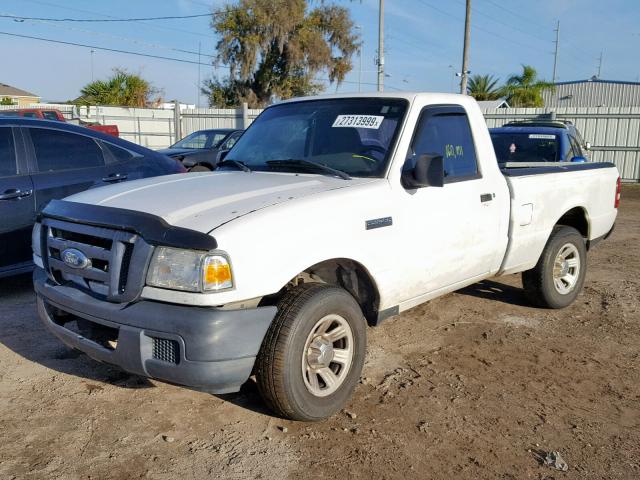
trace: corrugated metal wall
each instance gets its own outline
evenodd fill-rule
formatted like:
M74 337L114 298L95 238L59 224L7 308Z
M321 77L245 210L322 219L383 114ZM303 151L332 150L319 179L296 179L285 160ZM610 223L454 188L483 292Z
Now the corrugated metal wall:
M620 171L622 180L640 182L640 107L593 107L591 108L559 108L551 109L555 112L557 120L568 120L574 123L582 134L585 141L592 143L592 149L589 156L592 161L611 161L615 163ZM548 116L551 110L543 108L511 108L507 109L490 109L482 111L489 127L498 127L509 121L531 119L543 116Z
M616 107L640 106L640 83L628 82L623 82L601 81L593 81L558 83L554 92L547 90L543 92L542 96L546 107Z
M259 109L247 109L246 113L248 121L247 125L243 127L243 123L244 118L242 109L226 109L198 108L198 109L181 110L182 128L182 132L184 136L200 129L226 128L238 128L236 129L246 128L259 114L263 110Z

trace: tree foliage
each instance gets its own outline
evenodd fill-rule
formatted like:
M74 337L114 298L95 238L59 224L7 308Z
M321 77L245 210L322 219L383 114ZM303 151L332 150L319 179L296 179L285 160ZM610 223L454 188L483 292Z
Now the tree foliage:
M92 105L103 105L137 107L149 107L154 101L153 96L160 92L152 86L152 84L138 75L129 73L125 70L117 67L113 72L112 76L105 80L99 80L89 83L81 89L81 96L77 99L76 103Z
M9 105L14 105L14 101L9 97L2 97L4 98L0 99L0 105L6 106Z
M507 101L511 107L540 107L544 106L542 92L547 89L551 90L555 90L554 84L538 78L537 72L534 67L527 65L522 65L523 70L521 74L510 76L504 87L504 93L507 97Z
M494 100L501 98L502 94L501 90L496 86L499 80L491 75L473 75L469 80L467 89L469 95L479 101Z
M274 97L281 98L314 94L322 89L322 84L315 78L322 72L332 82L341 82L351 69L351 57L358 47L358 36L354 33L354 26L347 9L336 5L321 4L310 10L307 0L240 0L236 5L228 5L213 13L212 28L219 37L216 60L229 67L229 76L222 80L213 78L204 82L202 92L209 97L210 105L220 107L235 106L245 101L252 107L265 107Z

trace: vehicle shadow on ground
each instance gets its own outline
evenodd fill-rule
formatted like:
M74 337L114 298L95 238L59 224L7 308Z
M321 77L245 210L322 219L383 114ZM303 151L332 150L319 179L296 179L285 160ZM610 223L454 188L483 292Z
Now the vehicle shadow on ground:
M40 320L37 313L31 275L29 274L0 279L0 343L23 358L58 372L97 382L106 383L124 388L148 388L154 386L148 379L125 372L119 368L95 361L83 353L72 349L63 344L47 330Z
M243 384L240 391L236 393L222 394L214 396L224 401L250 411L272 417L275 417L274 412L268 409L258 390L257 384L254 378L252 376L248 381Z
M469 296L496 301L512 305L530 307L531 303L525 297L523 289L491 280L484 280L457 291L456 293Z

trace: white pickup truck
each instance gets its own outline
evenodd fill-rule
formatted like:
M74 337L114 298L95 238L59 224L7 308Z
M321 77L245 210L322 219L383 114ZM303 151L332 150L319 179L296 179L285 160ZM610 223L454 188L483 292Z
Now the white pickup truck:
M405 93L324 96L291 100L267 108L226 155L218 171L159 177L90 190L47 205L34 229L35 286L39 313L46 326L67 345L134 373L214 393L236 392L253 374L263 398L278 415L301 420L320 420L343 408L358 382L365 357L367 328L405 310L488 277L521 272L527 297L539 307L560 308L572 303L584 285L588 250L612 231L619 201L619 175L613 163L596 163L500 170L480 108L471 97L443 94Z

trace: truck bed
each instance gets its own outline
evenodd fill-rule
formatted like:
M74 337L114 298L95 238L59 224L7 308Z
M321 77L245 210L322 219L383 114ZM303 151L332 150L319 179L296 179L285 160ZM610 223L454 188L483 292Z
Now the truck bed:
M534 267L554 226L563 217L579 228L583 219L587 220L581 232L587 240L587 245L609 233L613 227L616 215L614 205L616 193L617 169L613 163L601 163L580 163L568 165L552 165L541 167L501 168L510 192L511 208L509 227L509 245L498 274L517 273ZM544 182L540 182L541 176L545 177Z

